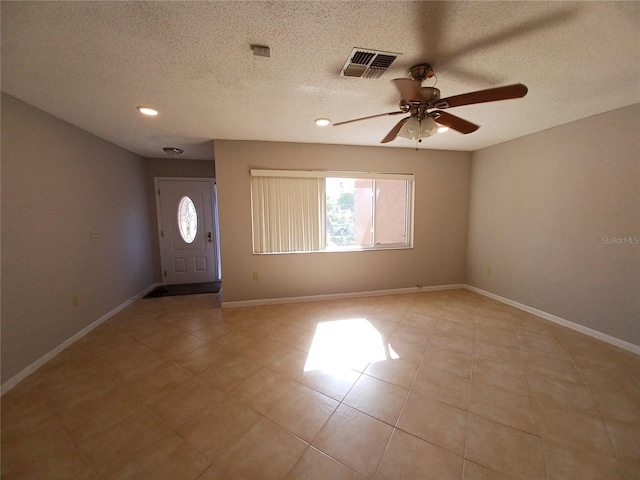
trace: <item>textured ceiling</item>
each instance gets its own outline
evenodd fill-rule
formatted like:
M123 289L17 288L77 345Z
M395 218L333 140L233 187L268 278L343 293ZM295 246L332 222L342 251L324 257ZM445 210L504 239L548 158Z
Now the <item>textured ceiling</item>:
M212 139L236 139L364 145L377 145L400 117L384 117L341 126L318 128L313 119L326 116L334 122L396 110L398 98L391 79L405 76L411 65L427 62L433 66L443 97L519 82L529 86L529 94L522 99L456 108L448 111L482 126L477 132L465 135L452 131L426 139L419 148L475 150L598 113L640 102L640 2L401 2L397 1L197 2L1 2L2 90L96 135L146 157L163 157L162 146L175 146L185 149L184 158L213 159ZM402 53L378 81L338 76L353 47ZM254 57L250 44L269 45L271 58ZM135 106L150 105L161 111L157 118L142 117ZM412 141L398 138L387 146L415 148Z

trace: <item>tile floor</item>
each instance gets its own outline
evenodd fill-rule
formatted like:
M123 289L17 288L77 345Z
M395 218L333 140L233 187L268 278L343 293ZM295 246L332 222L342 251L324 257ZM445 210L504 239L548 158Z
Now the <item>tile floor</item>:
M402 295L221 310L213 294L139 300L57 356L2 397L2 479L260 480L265 479L343 480L350 479L468 480L521 479L631 480L640 478L640 357L463 289Z

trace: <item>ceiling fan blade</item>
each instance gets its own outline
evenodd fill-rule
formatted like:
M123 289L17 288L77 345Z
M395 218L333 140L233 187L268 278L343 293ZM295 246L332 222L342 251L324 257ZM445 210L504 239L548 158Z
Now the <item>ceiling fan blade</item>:
M430 113L434 114L434 120L438 123L464 134L468 134L478 130L479 126L461 118L443 111L437 110Z
M393 111L395 112L391 112L373 115L359 118L345 121L332 124L334 125L332 126L337 126L346 124L360 121L379 117L386 116L401 114L405 113L407 112L399 111Z
M439 109L456 107L460 106L490 102L523 97L527 94L528 88L522 84L514 84L508 86L500 87L479 91L463 94L434 101L430 108L439 108Z
M421 82L417 80L402 78L400 79L394 79L393 81L400 94L402 99L407 103L415 101L416 102L422 102L423 98L421 91Z
M402 127L411 117L411 115L400 120L391 130L385 137L381 142L382 143L387 143L395 139Z

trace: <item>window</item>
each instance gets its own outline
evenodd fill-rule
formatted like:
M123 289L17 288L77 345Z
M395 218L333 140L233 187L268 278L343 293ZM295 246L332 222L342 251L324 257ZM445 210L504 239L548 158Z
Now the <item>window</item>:
M252 170L252 205L253 247L254 253L279 253L400 248L412 248L413 224L413 194L414 174L382 174L338 172L284 171Z
M195 206L191 198L187 196L183 196L179 201L177 213L177 220L179 232L183 240L189 244L193 242L197 233L197 214Z

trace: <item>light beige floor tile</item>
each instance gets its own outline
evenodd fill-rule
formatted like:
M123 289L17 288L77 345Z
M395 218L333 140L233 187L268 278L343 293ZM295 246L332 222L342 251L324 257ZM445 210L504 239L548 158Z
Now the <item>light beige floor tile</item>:
M640 423L640 394L636 395L630 392L601 388L593 386L589 389L595 399L596 406L596 410L604 417L630 423Z
M222 347L211 342L203 347L178 357L175 361L177 364L197 375L203 372L234 355Z
M266 418L262 418L230 448L225 459L216 466L231 480L242 480L246 479L259 480L269 480L277 478L284 478L298 461L306 449L308 444L284 430Z
M134 457L146 449L160 442L168 440L176 434L157 417L147 409L142 409L109 428L82 441L79 446L84 456L97 474L101 477L106 478L114 474L128 462L135 461Z
M456 407L462 409L468 409L470 385L470 381L464 378L422 366L417 373L414 385L412 387L412 391L439 401Z
M534 435L539 435L534 408L531 398L474 380L471 384L471 393L469 411L484 417L514 428L530 433Z
M610 456L614 454L610 438L602 418L598 415L582 413L565 409L559 410L547 410L541 411L538 407L537 418L542 438L552 440L558 443Z
M459 480L462 475L463 458L400 430L395 429L385 452L374 480L418 479L423 480Z
M634 459L628 459L618 459L618 463L623 473L625 480L640 480L640 460Z
M391 355L394 356L394 354L401 359L410 362L418 364L420 363L426 350L426 345L409 342L397 338L392 341L390 340L386 341L385 348L388 348Z
M444 333L462 336L473 337L475 329L473 325L473 321L468 322L463 319L465 318L456 316L449 316L450 320L444 319L439 320L434 330L435 333Z
M262 340L264 337L241 330L236 330L215 340L213 343L220 346L233 353L240 353L249 350Z
M148 335L138 337L137 340L144 345L145 345L153 350L157 350L167 343L174 339L185 335L184 331L178 328L166 325L165 328L160 329Z
M206 325L201 325L201 328L191 331L192 335L207 341L213 341L239 328L239 327L230 322L223 320L218 320Z
M21 441L32 436L42 434L47 431L63 429L62 423L53 406L46 396L33 392L20 396L14 389L3 396L1 400L1 434L3 447L7 442Z
M149 405L150 409L172 428L177 429L184 424L191 418L212 404L226 397L224 393L219 390L210 387L197 377L186 382L180 386L180 388L168 393Z
M152 347L151 348L164 358L174 360L182 357L187 354L197 350L207 345L210 341L191 334L185 334L178 336L169 338Z
M486 467L465 459L464 464L463 480L521 480L509 475L497 472Z
M128 379L125 383L126 386L133 395L145 404L150 404L165 395L181 388L184 383L195 378L194 375L182 367L171 362L167 362L144 375Z
M115 424L142 408L142 404L130 394L122 389L116 389L98 398L66 411L60 415L65 426L77 442L82 441L90 435L94 433L102 431Z
M467 411L438 401L428 397L412 392L409 396L397 423L397 427L422 439L456 454L462 456L464 452L467 423Z
M110 480L136 480L143 479L166 480L174 480L178 478L185 480L196 480L211 464L194 449L178 436L173 436L167 442L157 443L147 448L135 457L125 462L111 477L104 477Z
M197 476L197 480L227 480L227 478L215 468L216 467L211 466L203 473L198 477Z
M356 409L391 425L395 425L406 399L408 394L408 390L393 384L378 379L365 374L361 376L343 401L346 404Z
M431 337L431 333L425 333L424 329L423 331L414 328L401 325L399 325L392 333L389 337L389 341L392 343L397 340L424 345L424 346L428 345Z
M548 356L526 351L522 351L522 359L527 373L546 376L559 380L582 384L582 380L572 361Z
M2 478L13 479L56 479L60 478L95 479L94 474L66 429L61 426L54 428L49 426L46 430L8 442L3 439L2 446Z
M308 336L313 334L313 330L308 328L304 328L294 325L286 325L286 324L270 333L266 336L270 339L286 345L292 347L303 340Z
M519 364L507 364L479 358L474 358L472 371L473 379L494 386L523 395L530 395L530 390L526 375L523 366Z
M336 461L313 447L309 447L286 478L286 480L364 480L365 478L352 470Z
M218 295L199 295L140 300L106 321L2 396L2 479L55 479L84 480L134 478L212 480L266 477L313 480L377 479L535 480L580 479L640 480L640 456L637 439L640 435L640 357L472 292L457 290L320 302L221 309ZM336 372L304 371L318 323L364 317L380 334L389 357L398 359ZM460 454L467 453L463 472Z
M266 413L266 417L270 419L293 434L310 443L315 437L337 407L339 403L333 399L301 384L297 384L285 397L280 400Z
M465 457L471 461L508 475L530 479L546 479L546 472L545 461L540 438L532 435L470 413L468 421L467 443Z
M176 428L176 432L217 467L224 461L230 448L262 418L258 413L242 404L225 393L222 397L212 400L208 406L191 416L181 425Z
M395 359L371 363L366 369L364 373L406 389L412 385L418 366L417 364L400 359Z
M571 357L567 350L553 337L542 337L538 336L536 337L524 334L520 334L517 336L519 344L521 350L528 351L565 360L571 360Z
M446 332L439 332L433 334L430 339L429 346L436 348L447 350L450 350L467 354L473 351L474 338L469 336L459 335Z
M301 381L309 372L305 370L308 353L294 348L290 348L280 355L270 361L266 366L295 381Z
M616 367L595 365L585 367L583 366L579 367L580 377L589 388L604 389L633 395L637 397L640 396L640 388L637 378L627 373L624 369Z
M139 343L136 344L129 346L121 351L114 349L113 354L118 353L111 358L104 358L101 363L102 367L118 380L125 380L129 378L138 377L142 376L151 371L158 366L167 360L151 349Z
M110 374L103 370L98 371L100 372L81 378L74 382L66 383L54 389L47 391L46 394L57 413L63 413L74 410L82 405L95 400L116 390L121 390L121 385Z
M500 328L476 325L475 332L475 338L478 343L489 345L494 345L514 349L519 349L519 345L517 337L513 332L511 328L506 329Z
M576 449L570 446L562 445L552 441L544 439L543 442L550 480L578 479L581 480L624 480L623 472L615 457L597 454L592 451Z
M425 354L422 364L431 369L444 371L444 372L466 378L471 378L472 357L470 353L463 353L450 350L446 350L435 347L429 346Z
M605 418L606 427L614 447L614 450L618 458L626 458L640 460L640 423L628 423Z
M517 349L494 344L484 343L476 341L473 347L474 358L479 358L492 361L503 364L517 365L521 364L521 358L520 351Z
M239 355L231 355L220 358L218 362L210 367L198 375L201 379L211 386L229 393L239 385L247 378L264 367L256 363L250 361Z
M249 360L258 364L265 366L272 362L280 356L288 351L289 347L283 344L268 338L262 338L250 347L240 352L240 355Z
M431 315L424 313L424 310L417 312L419 311L410 310L400 317L397 323L400 326L412 329L416 329L422 333L428 334L433 331L438 323L438 318L432 314Z
M543 411L553 409L567 409L580 412L593 414L598 413L596 406L596 402L591 392L584 385L555 378L546 375L528 374L528 381L533 399L540 410Z
M303 379L301 383L330 397L336 400L341 401L346 395L361 375L359 372L349 369L339 369L341 370L328 371L316 370L311 372Z
M231 391L231 395L258 412L264 414L281 399L287 396L291 390L297 383L290 379L268 368L262 368L246 378L236 387Z
M346 405L342 404L337 409L313 442L314 446L323 452L368 478L372 478L394 428Z

